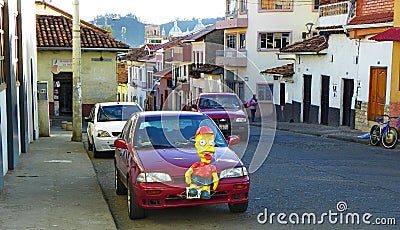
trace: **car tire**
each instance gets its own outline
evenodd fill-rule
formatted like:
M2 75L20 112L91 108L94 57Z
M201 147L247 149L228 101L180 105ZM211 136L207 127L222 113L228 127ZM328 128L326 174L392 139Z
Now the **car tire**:
M232 213L241 213L246 211L248 207L248 201L241 203L235 203L233 204L229 203L228 205L229 209Z
M98 158L100 154L99 150L98 152L95 145L93 142L93 156L94 158Z
M127 193L127 189L124 184L123 184L121 180L120 175L116 166L115 167L115 190L117 195L126 195Z
M93 145L90 141L89 135L88 137L87 135L88 149L90 151L94 150L93 149Z
M141 219L145 218L145 210L141 207L139 205L136 199L135 192L134 194L132 183L131 184L129 177L128 180L128 195L127 199L128 203L128 214L130 219Z

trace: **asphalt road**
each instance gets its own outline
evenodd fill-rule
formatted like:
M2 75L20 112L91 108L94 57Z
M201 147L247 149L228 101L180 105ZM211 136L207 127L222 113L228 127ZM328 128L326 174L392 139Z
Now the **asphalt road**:
M143 228L148 229L283 229L291 228L296 229L374 229L379 228L378 223L386 222L385 229L397 229L400 224L400 152L366 145L282 131L277 131L274 139L271 132L266 133L265 138L274 142L265 162L259 162L261 167L251 174L251 182L249 207L246 213L238 214L233 214L229 212L227 205L218 205L157 210L150 210L146 212L146 219L133 221L128 218L126 196L116 196L114 189L113 158L109 157L92 159L92 152L87 152L91 157L100 184L113 216L119 229ZM235 146L246 165L250 165L260 137L260 128L252 128L249 145L242 142L239 146ZM257 146L266 153L270 147L264 142ZM388 225L395 221L398 225Z

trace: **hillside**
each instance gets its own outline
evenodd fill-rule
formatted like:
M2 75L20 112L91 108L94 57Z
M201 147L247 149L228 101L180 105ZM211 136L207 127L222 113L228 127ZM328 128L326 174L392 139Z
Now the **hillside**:
M105 24L111 27L113 36L117 39L123 41L128 44L132 47L138 47L142 45L144 41L144 34L145 24L141 22L135 15L129 14L125 16L121 16L116 14L107 14L105 15L97 16L95 20L89 22L103 28ZM192 20L178 20L178 25L184 33L187 29L192 30L198 22L198 19L193 18ZM161 24L160 27L164 29L167 35L169 31L173 26L174 22L168 22L170 23ZM202 19L202 23L205 25L210 24L214 24L220 18L208 18L206 19ZM125 36L126 39L123 38L123 27L127 28L126 29Z

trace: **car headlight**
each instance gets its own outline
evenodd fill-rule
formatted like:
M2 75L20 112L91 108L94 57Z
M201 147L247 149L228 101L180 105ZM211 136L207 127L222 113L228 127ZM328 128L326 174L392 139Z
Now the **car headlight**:
M245 118L237 118L236 117L235 122L239 123L243 123L247 122L247 119Z
M220 178L231 178L238 177L247 176L248 174L246 167L242 166L242 167L229 168L224 170L220 173Z
M97 130L97 137L111 137L111 136L108 132L103 130L99 130L98 132Z
M170 175L166 173L158 172L154 172L150 173L140 173L137 178L136 181L141 182L171 182L172 180Z

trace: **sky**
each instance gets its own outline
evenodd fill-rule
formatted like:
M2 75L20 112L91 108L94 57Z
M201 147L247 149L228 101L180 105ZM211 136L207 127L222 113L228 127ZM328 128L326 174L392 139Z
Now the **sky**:
M112 14L119 14L123 16L130 13L138 17L141 22L148 24L162 24L179 19L206 18L225 17L225 0L142 0L79 0L79 15L81 20L89 21L93 20L97 15ZM44 0L48 3L68 13L73 14L73 4L74 0Z

